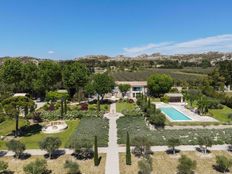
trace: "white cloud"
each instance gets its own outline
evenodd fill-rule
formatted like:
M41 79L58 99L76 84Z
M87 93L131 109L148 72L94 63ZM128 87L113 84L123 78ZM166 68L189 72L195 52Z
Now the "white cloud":
M147 54L156 53L158 52L162 54L174 54L195 53L199 53L211 51L215 51L232 52L232 34L228 34L224 35L221 35L208 37L184 42L165 42L154 44L156 43L150 43L146 45L138 47L126 48L122 49L124 50L124 55L130 56L134 56L142 54Z
M52 50L51 50L47 52L49 53L47 54L54 54L56 52Z

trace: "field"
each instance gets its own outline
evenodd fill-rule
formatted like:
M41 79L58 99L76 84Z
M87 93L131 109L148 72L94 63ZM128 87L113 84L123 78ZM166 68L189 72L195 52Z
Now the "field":
M208 136L212 138L214 144L226 144L226 143L231 137L232 131L231 127L230 129L196 129L174 130L150 130L146 125L143 117L122 117L117 120L118 134L118 143L121 144L125 144L126 136L126 132L128 131L132 140L132 146L133 144L133 138L137 136L147 137L153 146L154 145L165 145L167 144L167 140L173 137L179 138L181 142L181 144L186 145L196 145L198 144L197 139L199 136Z
M135 108L135 104L134 103L122 102L117 102L116 105L116 111L118 112L122 112L124 110L133 110Z
M97 167L94 166L94 164L93 160L77 160L73 157L70 155L63 155L56 159L52 160L47 160L49 170L52 170L52 173L57 174L63 174L68 172L63 168L65 161L66 160L74 160L80 165L80 169L83 174L85 173L88 174L104 174L105 164L105 159L106 155L104 154L100 154L98 155L102 157L100 165ZM24 174L23 170L23 166L24 166L30 162L33 161L38 158L43 158L43 156L33 156L25 160L17 160L11 157L2 157L1 160L4 161L8 162L9 166L9 168L12 172L13 170L15 174Z
M148 70L133 72L125 72L127 71L121 72L114 72L110 74L116 81L146 81L149 76L154 73L162 73L170 75L170 76L176 80L182 80L189 81L200 80L208 75L205 75L208 73L204 72L206 73L201 73L191 72L188 68L185 72L184 69L151 69L153 70Z
M212 153L205 155L202 154L198 152L181 152L177 155L169 155L165 152L155 152L152 157L153 161L152 163L153 167L153 174L171 174L176 173L176 169L178 164L178 159L180 156L180 154L182 154L186 155L193 160L197 161L197 165L196 172L194 173L201 174L221 174L215 170L214 171L213 165L215 165L216 159L215 160L216 155L224 155L230 158L232 158L231 154L230 152L218 151L213 151ZM125 165L125 153L121 153L120 156L120 172L124 174L127 174L138 173L138 166L137 164L139 159L135 157L132 154L132 164L131 166Z
M92 142L94 142L94 136L96 135L98 138L98 145L101 146L107 146L108 144L108 129L109 131L108 119L101 118L95 117L91 117L87 118L82 118L78 127L77 128L69 138L76 138L77 141L81 141L84 139L86 139Z

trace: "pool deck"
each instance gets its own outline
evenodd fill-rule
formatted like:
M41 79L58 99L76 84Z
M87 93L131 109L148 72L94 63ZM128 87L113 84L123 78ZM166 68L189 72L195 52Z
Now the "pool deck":
M182 113L191 119L192 120L173 120L169 117L167 116L168 119L172 122L217 122L219 121L214 118L209 116L202 116L197 114L186 108L185 107L185 103L168 103L168 104L161 102L153 102L154 105L155 103L157 108L166 107L172 107L176 109L178 111Z

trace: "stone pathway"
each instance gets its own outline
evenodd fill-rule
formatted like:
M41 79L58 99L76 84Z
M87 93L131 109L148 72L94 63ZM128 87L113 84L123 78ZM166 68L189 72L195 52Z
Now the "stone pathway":
M105 170L105 174L119 174L119 157L118 150L119 150L117 142L117 126L116 121L119 117L120 115L116 113L116 105L114 102L110 107L110 113L106 114L105 117L107 117L109 120L109 139L107 151L106 160Z

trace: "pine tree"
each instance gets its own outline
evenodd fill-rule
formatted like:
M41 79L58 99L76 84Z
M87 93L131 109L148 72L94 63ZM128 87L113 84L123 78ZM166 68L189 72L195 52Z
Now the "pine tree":
M98 150L97 139L97 136L95 136L94 149L94 165L97 166L99 165Z
M126 148L126 165L131 165L131 158L130 145L130 141L129 134L127 131L127 135Z

